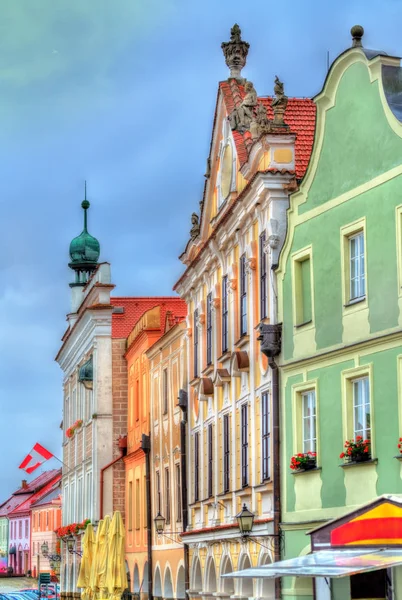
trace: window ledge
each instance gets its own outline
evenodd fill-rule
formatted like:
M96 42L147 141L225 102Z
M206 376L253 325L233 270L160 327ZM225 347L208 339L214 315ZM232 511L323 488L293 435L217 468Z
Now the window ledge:
M311 473L320 472L322 469L322 467L316 467L312 469L301 470L292 472L291 474L294 476L305 475L309 473ZM341 466L343 466L342 464Z
M219 494L217 494L217 497L222 499L223 500L231 500L232 496L232 494L229 490L229 492L223 492Z
M234 343L235 347L239 347L240 348L244 346L249 343L250 339L250 337L248 334L244 334Z
M394 458L400 461L402 461L402 454L394 456Z
M250 496L252 492L251 487L248 485L233 492L238 496L242 497L243 496Z
M340 466L338 467L345 468L354 467L358 467L366 465L376 464L378 463L378 459L377 458L372 459L374 458L365 461L355 462L350 462L338 465Z
M201 374L204 376L209 376L212 372L213 374L214 368L213 363L210 363L202 372Z
M270 478L266 480L257 485L253 486L256 491L260 492L271 489L270 488L270 486L273 482L271 478Z
M366 296L362 296L364 297L361 297L351 300L345 304L344 303L344 308L348 308L349 307L357 305L355 304L360 304L366 301L367 297Z
M296 325L294 326L296 330L297 329L298 329L311 324L313 323L313 320L311 319L309 320L304 322Z
M194 378L189 382L189 385L192 387L194 387L199 383L200 379L198 376Z
M218 356L217 362L222 362L231 358L232 353L229 351L225 351L219 358Z

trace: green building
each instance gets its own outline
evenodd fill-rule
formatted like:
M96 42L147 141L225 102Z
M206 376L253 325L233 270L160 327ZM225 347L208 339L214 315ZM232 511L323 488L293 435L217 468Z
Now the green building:
M292 195L288 216L288 231L278 268L279 321L282 325L282 352L277 362L280 368L281 466L281 523L283 559L305 556L311 552L310 531L317 529L313 537L313 550L334 550L339 526L357 530L356 522L364 521L359 533L345 535L338 548L346 552L348 548L394 549L397 557L402 551L402 452L397 446L402 432L402 73L400 59L361 47L363 29L357 26L352 29L353 46L333 62L321 91L316 98L317 118L314 148L307 173L298 191ZM389 568L387 579L383 571L331 579L331 585L316 590L316 598L363 598L356 591L356 577L361 577L360 589L368 582L374 598L402 598L402 579L399 568ZM314 582L311 577L282 577L282 598L312 600ZM329 526L330 519L340 519Z

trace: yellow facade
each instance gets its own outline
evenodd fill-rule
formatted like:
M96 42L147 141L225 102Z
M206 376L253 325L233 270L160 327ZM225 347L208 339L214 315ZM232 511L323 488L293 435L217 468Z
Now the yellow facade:
M153 568L153 595L157 598L185 598L185 583L184 550L180 535L183 529L182 478L180 425L182 417L178 402L179 389L185 387L186 358L185 347L186 324L184 320L172 326L147 353L150 366L150 406L151 422L150 426L151 444L151 479L153 520L159 512L166 520L165 527L165 534L158 534L153 530L152 556Z

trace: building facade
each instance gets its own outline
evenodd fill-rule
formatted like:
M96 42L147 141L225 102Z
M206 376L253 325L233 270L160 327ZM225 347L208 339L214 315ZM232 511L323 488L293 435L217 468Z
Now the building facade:
M116 510L125 511L124 466L122 459L126 450L127 418L127 369L124 357L127 335L140 315L137 305L132 299L111 297L114 286L111 281L110 264L98 262L100 251L99 242L87 232L87 211L90 203L85 199L82 204L84 211L84 230L70 245L70 267L76 275L71 285L71 311L67 316L68 328L63 337L61 346L56 359L64 373L63 390L63 459L64 463L62 489L63 503L62 522L63 526L89 519L95 524L106 514L110 515ZM79 556L68 553L63 543L62 547L63 557L61 579L62 595L68 597L78 593L76 583L78 576ZM80 548L81 532L76 539L78 551Z
M124 460L126 472L126 558L134 592L147 596L152 573L149 557L149 528L153 525L150 521L150 479L154 466L150 462L150 387L149 364L146 352L163 334L167 315L185 312L184 303L178 298L141 298L135 299L141 308L142 314L128 336L126 344L126 355L128 378L128 421L127 454Z
M276 78L274 98L258 98L254 85L241 76L249 45L241 39L240 30L236 24L232 29L230 41L222 45L230 77L219 85L210 152L200 216L193 214L190 240L181 258L187 268L175 287L188 306L187 326L188 416L188 479L189 519L183 539L189 549L189 597L209 596L274 597L274 583L268 582L241 581L220 577L235 570L269 563L280 556L275 524L279 515L273 494L272 372L257 343L258 325L276 323L276 292L272 272L285 236L289 193L303 176L310 156L314 132L315 106L309 99L286 98L282 83ZM236 517L245 505L254 515L253 534L246 539L241 536Z
M279 321L283 322L281 368L281 467L283 558L309 555L311 548L307 532L334 518L341 520L317 532L316 550L330 548L331 530L347 522L346 512L357 511L349 520L362 519L361 513L373 511L378 521L365 521L366 535L357 535L354 544L401 545L400 536L377 535L390 516L399 516L400 505L390 501L385 509L360 511L360 507L383 494L402 495L400 438L402 434L401 378L402 374L402 269L402 173L401 60L361 47L362 27L352 28L353 47L339 56L332 65L321 92L316 96L317 120L315 144L309 168L300 189L292 195L287 236L278 268ZM289 600L314 598L313 579L288 577L283 579L283 593ZM353 577L333 581L323 598L357 598ZM396 591L388 596L384 584L378 598L399 598L402 593L400 574L394 570ZM306 457L310 460L309 468L302 463ZM383 570L377 574L385 581Z
M185 553L180 534L185 528L186 523L182 516L187 514L186 496L183 492L185 468L185 448L183 448L182 429L185 424L182 420L182 410L179 404L180 390L187 389L186 328L186 305L182 301L181 312L170 312L166 317L163 336L148 350L147 355L150 365L150 407L151 425L150 429L151 447L150 455L152 468L151 473L152 503L152 530L153 592L155 597L182 599L186 598L186 570ZM158 534L154 525L154 519L159 516L163 518L163 531Z
M17 496L25 496L25 500L20 503L16 506L8 513L9 525L9 566L11 566L15 575L27 575L28 571L32 571L31 560L31 509L33 504L45 496L61 478L61 470L52 470L43 473L35 479L29 484L23 480L21 489L14 494Z
M61 527L61 481L57 481L51 490L45 496L31 504L31 569L33 577L37 577L39 573L51 571L50 566L49 559L42 554L42 546L45 542L48 546L48 554L60 554L60 543L56 535L55 530Z

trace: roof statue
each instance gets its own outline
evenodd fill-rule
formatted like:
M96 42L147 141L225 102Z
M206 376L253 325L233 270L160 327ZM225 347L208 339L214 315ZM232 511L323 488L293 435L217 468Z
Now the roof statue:
M199 217L196 213L193 213L191 219L192 227L190 231L190 234L191 240L195 240L198 236L200 234L200 230Z
M273 109L274 114L274 118L273 122L274 126L278 126L287 127L284 121L284 115L288 102L288 98L284 92L284 85L279 79L276 75L275 80L274 92L275 96L273 99L271 104Z
M254 140L263 134L271 132L272 128L272 121L269 120L266 108L260 101L257 105L255 112L255 115L250 125L250 132Z
M364 29L361 25L356 25L351 28L352 42L352 47L362 47L362 43L361 38L363 37L364 33Z
M244 98L239 106L233 110L229 117L230 124L232 130L236 130L242 133L250 128L250 125L255 116L255 108L257 105L257 94L252 82L247 81L245 85L245 94Z
M231 30L230 42L223 42L221 46L225 57L226 64L230 70L229 80L231 78L242 79L241 72L245 65L249 49L249 44L241 39L241 31L239 26L236 23Z

